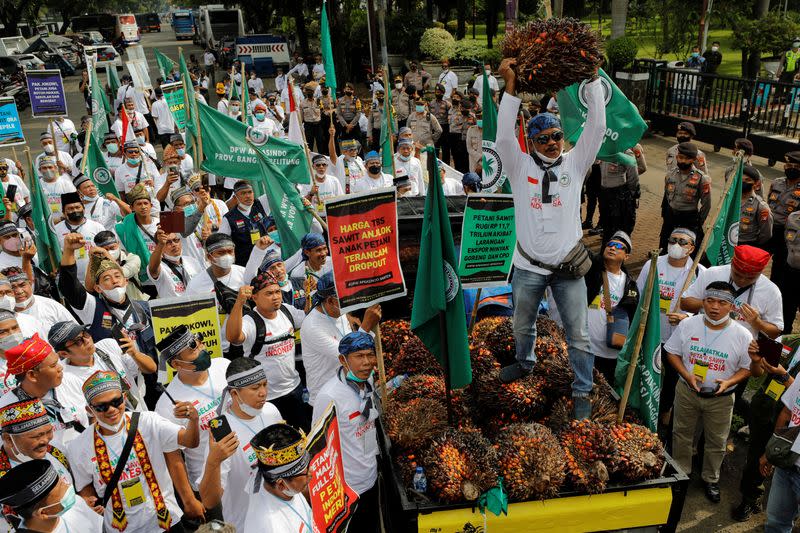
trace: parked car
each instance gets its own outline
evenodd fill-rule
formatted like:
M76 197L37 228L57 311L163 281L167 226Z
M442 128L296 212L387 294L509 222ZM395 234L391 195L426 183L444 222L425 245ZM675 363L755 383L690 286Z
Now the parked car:
M96 55L96 66L97 70L105 69L107 65L111 64L117 69L121 68L122 64L121 56L111 44L106 43L102 43L95 46L84 46L84 53L88 55L92 54Z
M77 42L82 45L98 45L106 42L101 33L97 31L86 31L72 34L72 38Z
M33 54L16 54L11 56L4 56L0 57L0 72L6 75L11 75L19 73L25 70L36 70L42 68L44 64L44 62Z

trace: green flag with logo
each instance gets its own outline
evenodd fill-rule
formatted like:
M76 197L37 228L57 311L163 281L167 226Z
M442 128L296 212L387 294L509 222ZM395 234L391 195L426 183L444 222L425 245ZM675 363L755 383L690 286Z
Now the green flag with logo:
M106 68L106 71L108 80L108 84L111 94L112 100L115 98L117 94L120 87L120 81L116 72L116 68L112 65L112 66ZM112 111L116 112L116 108Z
M635 157L622 153L637 144L648 127L635 106L601 68L599 72L605 100L606 120L606 131L604 140L596 157L601 160L631 166L635 165ZM587 80L567 87L558 92L557 99L565 138L574 145L582 133L587 115L585 92Z
M43 192L36 165L30 164L32 216L36 235L35 242L38 251L39 265L46 273L54 272L59 266L61 262L61 248L56 235L48 222L51 212L46 196Z
M661 324L659 303L660 299L659 278L655 259L651 261L651 267L645 289L640 295L639 305L631 323L626 341L618 354L615 373L616 391L622 396L627 376L631 363L640 325L644 320L645 328L628 401L630 407L637 410L645 425L653 431L657 431L661 385Z
M112 108L104 91L100 85L99 79L95 70L94 65L92 67L90 96L92 117L92 136L99 141L101 144L104 136L109 130L107 118L107 113L115 113ZM107 70L113 69L113 66L108 65Z
M109 192L115 196L120 196L116 188L113 177L102 154L98 140L92 135L86 151L86 158L85 173L95 184L101 196L105 196Z
M472 382L472 376L462 287L456 269L458 265L446 202L440 179L429 179L421 236L418 268L412 309L411 328L443 365L449 368L450 383L452 388L462 388ZM427 147L429 176L439 176L437 157L433 147ZM444 326L439 318L444 313Z
M706 254L711 266L727 265L732 261L734 249L738 242L738 234L741 210L741 192L744 163L743 158L738 158L736 171L723 199L720 212L708 236L708 244L706 250Z
M320 24L321 32L321 49L325 74L325 85L331 89L331 95L335 97L337 84L332 49L328 17L327 12L327 3L323 0L321 11L321 20ZM388 75L388 71L385 73Z
M394 177L394 152L392 144L392 136L394 133L394 121L391 89L391 84L384 80L385 88L383 110L381 122L381 135L380 139L382 166L383 172ZM388 67L384 67L385 76L388 76Z
M160 86L174 120L179 130L183 130L186 125L186 105L184 86L182 82L176 82L172 83L165 83Z
M161 77L166 79L176 68L177 64L167 56L162 53L155 47L154 53L158 66L158 68L161 74Z
M507 183L507 178L503 171L502 163L496 151L495 144L497 129L497 109L491 95L488 80L488 74L484 71L483 78L482 107L482 187L481 192L494 192L499 189L506 193L511 193L510 187Z

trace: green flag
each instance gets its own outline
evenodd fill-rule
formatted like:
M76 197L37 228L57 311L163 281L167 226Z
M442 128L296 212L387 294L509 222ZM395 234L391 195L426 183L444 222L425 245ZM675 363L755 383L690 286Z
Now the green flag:
M179 130L183 131L186 125L186 105L184 85L180 82L169 83L161 84L161 88L165 99L175 122Z
M640 295L639 305L631 323L626 341L618 354L615 376L617 394L622 395L636 342L636 339L642 320L646 321L645 328L630 393L628 405L637 410L645 425L653 431L657 431L661 385L661 351L660 312L659 305L660 297L658 272L655 260L651 260L651 266L645 291Z
M198 146L195 138L197 135L195 124L195 117L197 113L197 103L192 80L181 48L179 54L179 67L181 82L184 88L186 127L186 144L193 146L193 159L195 166L195 171L201 165L202 161Z
M119 197L119 193L116 188L113 177L107 166L105 159L101 152L98 139L92 136L87 147L85 156L86 158L85 173L95 184L102 197L109 193Z
M385 88L383 109L383 113L381 121L381 135L380 140L382 164L382 171L394 177L394 151L392 145L392 136L394 132L394 123L391 86L387 78L384 81ZM388 78L388 67L384 66L384 75Z
M105 92L101 87L99 80L93 65L92 66L91 100L92 122L92 137L96 139L101 143L103 142L103 137L109 130L107 118L107 113L114 113L114 112ZM106 66L108 71L114 68L111 66Z
M321 31L321 49L325 74L325 85L331 89L331 95L335 96L337 84L333 56L331 42L329 23L328 19L326 1L323 0L321 11L321 21L320 25ZM388 77L388 70L386 74Z
M638 110L619 89L602 69L599 72L606 102L606 135L596 158L609 162L635 165L635 160L621 153L638 143L647 127ZM586 81L569 86L558 92L557 99L565 138L574 145L583 130L587 114L586 100L584 94Z
M310 179L304 147L293 142L266 135L262 132L246 125L208 106L198 106L200 127L203 132L213 132L213 135L204 135L203 140L203 154L205 158L202 167L213 174L234 178L250 180L257 180L263 168L256 153L256 149L281 168L281 173L292 184L310 184Z
M115 68L112 64L111 66L107 66L106 71L108 80L108 84L111 94L113 100L116 96L120 87L120 82ZM115 108L112 112L116 112Z
M155 56L161 76L165 79L175 70L177 66L175 62L155 48L154 51Z
M449 368L450 384L452 388L462 388L472 382L472 376L462 287L456 269L458 265L446 202L440 179L430 179L425 204L420 244L419 260L411 319L411 328L444 366ZM439 176L437 159L433 147L427 147L429 176ZM440 316L444 312L446 331L442 331ZM447 353L443 353L443 344L446 344Z
M499 189L506 193L511 193L510 187L507 183L507 178L503 171L499 156L496 151L495 144L497 129L497 109L491 95L487 73L483 72L482 113L482 192L493 192Z
M744 162L743 158L739 158L735 173L723 199L720 212L708 237L708 244L706 250L706 255L712 267L729 264L732 260L734 248L737 244L741 204L741 191Z
M42 190L37 170L32 163L30 170L32 214L36 235L35 242L38 252L40 267L46 272L54 272L59 266L61 262L61 247L56 236L48 222L51 212L47 199Z

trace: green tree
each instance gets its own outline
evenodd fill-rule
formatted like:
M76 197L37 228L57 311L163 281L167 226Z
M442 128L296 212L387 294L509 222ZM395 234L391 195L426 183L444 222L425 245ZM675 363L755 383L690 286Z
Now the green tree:
M788 44L800 31L800 25L789 19L773 13L761 18L754 19L741 18L734 27L733 35L735 47L742 51L742 76L748 78L754 78L758 76L762 53L770 53L776 57L788 48Z

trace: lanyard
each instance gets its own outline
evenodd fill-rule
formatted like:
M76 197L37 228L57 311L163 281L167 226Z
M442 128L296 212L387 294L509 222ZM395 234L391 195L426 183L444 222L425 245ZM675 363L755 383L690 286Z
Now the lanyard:
M302 515L291 505L291 503L276 497L279 501L287 507L305 524L309 531L309 532L313 532L313 528L311 525L311 521L312 521L310 512L308 512L308 520L304 519Z
M184 384L199 393L211 399L212 401L217 402L220 400L220 397L214 395L214 390L212 377L209 371L208 380L208 384L212 394L208 394L199 388L192 385Z
M727 326L721 329L717 335L713 338L711 343L708 342L708 331L709 331L704 319L703 323L704 327L704 343L706 347L711 347L712 344L716 342L723 333L727 330Z
M107 449L110 454L113 454L117 464L121 460L119 455L112 447L110 442L98 431L98 433L105 443ZM127 439L127 430L125 426L128 422L126 421L122 428L121 432L123 447ZM121 447L120 452L123 451ZM123 414L123 419L125 416ZM130 451L133 452L133 450Z
M244 420L231 411L231 414L237 418L254 436L262 429L266 427L266 425L263 420L263 415L261 414L258 415L258 420L260 424L259 427L259 431L255 430Z

